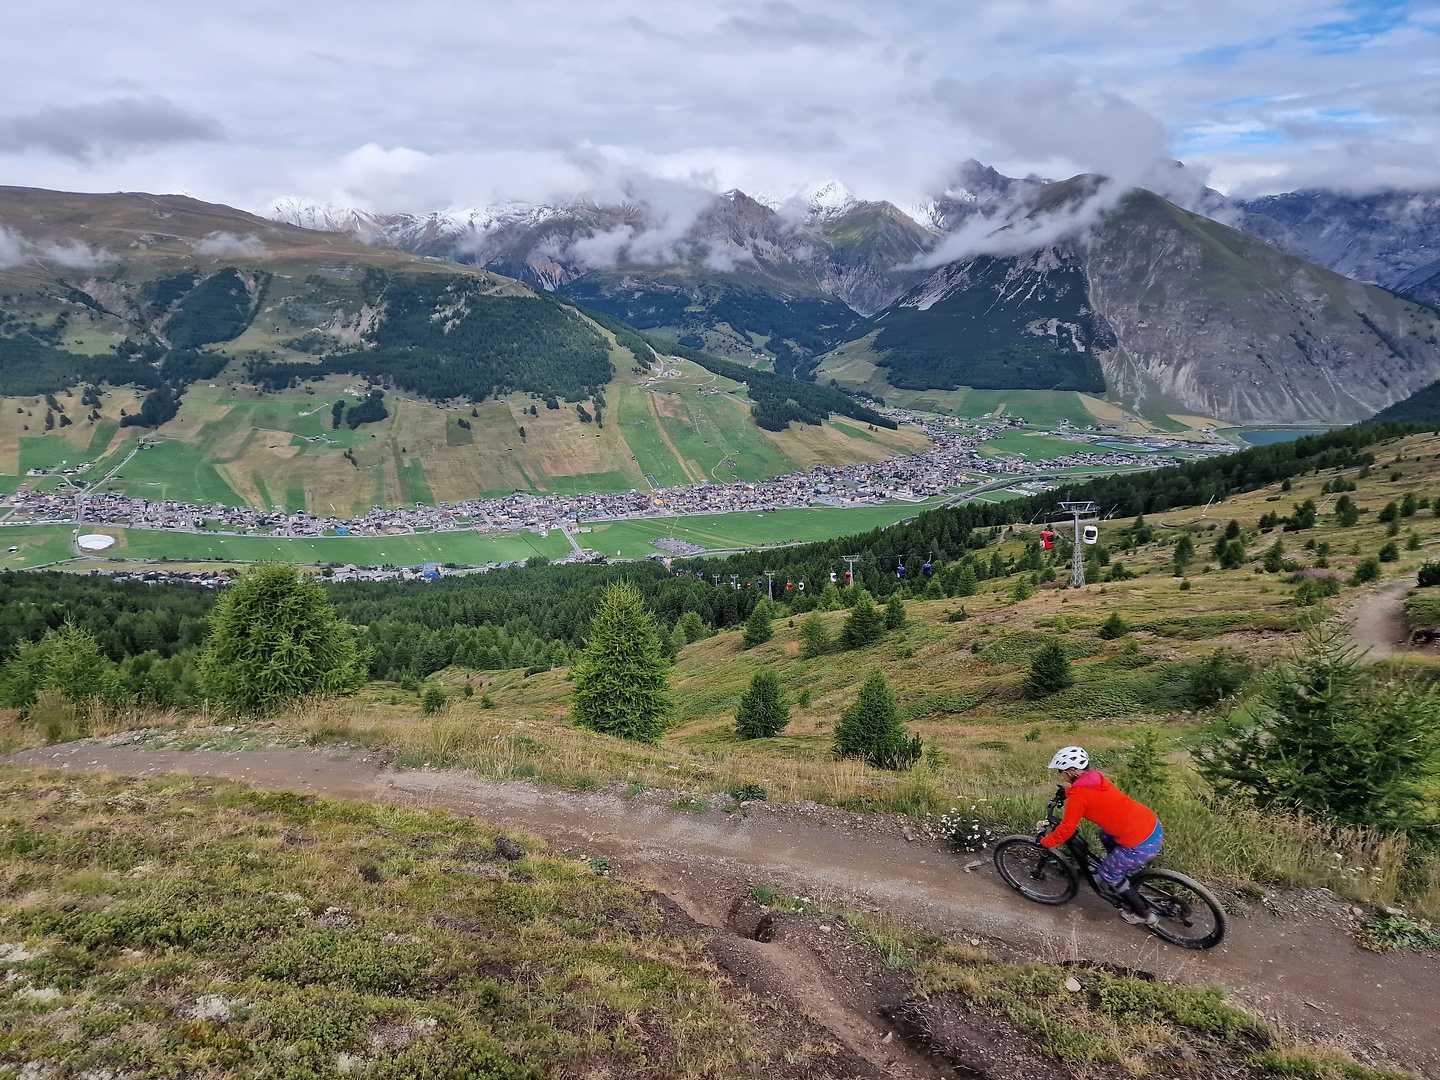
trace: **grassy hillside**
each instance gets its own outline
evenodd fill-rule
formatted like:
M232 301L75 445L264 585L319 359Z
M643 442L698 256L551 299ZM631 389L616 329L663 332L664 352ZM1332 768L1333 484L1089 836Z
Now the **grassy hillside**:
M1191 415L1163 401L1148 400L1143 409L1124 408L1100 396L1073 391L1033 390L978 390L971 388L918 390L893 387L879 361L884 358L874 346L878 331L873 332L837 347L822 357L815 376L820 383L834 380L839 387L884 401L891 406L964 417L1019 416L1032 423L1053 427L1067 420L1073 425L1130 434L1165 433L1196 436L1221 426L1215 418Z
M1403 1080L1402 1074L1366 1068L1339 1049L1305 1043L1233 1003L1217 988L1150 981L1118 971L1008 961L971 946L925 937L860 913L832 913L761 888L734 901L786 934L778 959L729 930L697 925L666 899L610 875L606 860L580 861L451 813L256 791L238 784L195 778L132 780L0 767L0 791L12 809L0 829L0 874L25 889L0 896L7 937L0 960L8 978L0 1003L0 1067L15 1075L135 1073L188 1076L530 1079L566 1076L704 1080L851 1080L896 1074L878 1063L904 1061L907 1075L931 1075L935 1055L959 1065L983 1047L1005 1045L996 1080L1092 1069L1159 1070L1179 1061L1234 1075ZM878 1055L855 1035L867 1029L864 1006L902 1037ZM965 1031L947 1034L937 1010L964 1015ZM890 1027L901 1003L914 1018Z
M28 879L32 903L4 897L9 985L0 1007L0 1067L15 1075L59 1066L75 1076L143 1071L147 1075L258 1077L464 1077L527 1080L556 1075L836 1077L853 1074L842 1051L821 1034L798 1053L771 1013L722 977L699 929L632 885L606 879L590 867L452 815L261 793L236 785L197 780L150 782L70 778L7 768L0 783L12 813L0 827L0 865L7 880Z
M419 718L414 694L376 683L359 700L291 719L305 731L335 730L398 750L406 760L452 762L494 776L533 775L568 787L635 781L685 789L704 799L742 783L761 783L772 796L938 815L961 799L983 820L1015 825L1033 821L1045 791L1043 766L1057 743L1081 743L1115 769L1146 726L1156 729L1170 765L1166 862L1222 882L1322 883L1367 900L1397 894L1403 853L1381 837L1325 830L1283 815L1216 814L1194 798L1204 787L1188 765L1189 749L1212 713L1189 697L1195 662L1226 649L1238 665L1269 666L1304 644L1306 628L1366 593L1343 583L1335 599L1320 596L1305 570L1329 571L1341 584L1390 541L1379 511L1391 501L1440 495L1440 438L1412 436L1377 450L1384 465L1296 478L1286 491L1278 483L1213 505L1169 512L1149 521L1155 537L1135 545L1127 521L1106 522L1100 538L1109 560L1084 592L1038 588L1022 600L1017 575L981 582L977 596L909 600L909 625L870 649L805 658L797 627L781 608L773 641L747 651L736 631L714 635L683 648L676 666L677 724L657 748L634 746L580 732L564 723L569 687L562 671L537 674L446 671L436 677L453 692L468 680L492 700L493 709L456 694L440 718ZM933 747L928 766L903 775L830 756L833 726L869 672L877 668L893 682L909 726ZM734 709L755 670L775 668L795 709L782 738L743 743L731 731ZM1400 521L1394 561L1381 563L1383 580L1402 579L1440 552L1440 520L1432 507ZM1061 642L1074 663L1076 686L1041 703L1027 699L1019 687L1032 652L1052 639ZM1209 548L1232 518L1241 524L1247 555L1238 569L1220 569ZM1322 488L1338 476L1358 484L1351 498L1366 511L1354 526L1340 525ZM1309 498L1321 508L1316 527L1295 533L1259 527L1265 514L1284 514ZM1173 575L1172 548L1181 531L1191 535L1198 553L1183 579ZM1018 557L1039 526L1010 533L999 550ZM1413 902L1440 912L1439 876ZM1264 572L1265 555L1276 542L1284 544L1284 570ZM1115 614L1128 625L1118 638L1099 634L1100 623ZM845 614L837 610L819 616L833 635ZM1429 672L1429 659L1417 657L1403 670ZM1362 863L1382 870L1359 878L1349 868Z
M843 465L925 448L929 441L915 430L870 432L847 420L772 432L755 427L742 389L687 361L671 367L676 376L653 380L622 365L608 389L605 425L582 424L573 405L553 410L529 394L510 394L470 407L442 407L400 392L387 394L388 419L356 428L332 428L331 403L363 395L365 385L339 375L272 394L226 378L191 387L174 418L153 431L118 427L118 410L136 408L137 394L123 389L103 392L100 421L88 422L75 394L59 396L79 422L44 433L44 398L0 398L0 490L58 486L59 476L25 477L28 469L95 463L82 479L92 484L118 466L142 439L151 446L132 457L100 488L148 498L305 509L319 514L364 512L372 506L452 501L524 491L621 491L648 486L767 478L819 464Z

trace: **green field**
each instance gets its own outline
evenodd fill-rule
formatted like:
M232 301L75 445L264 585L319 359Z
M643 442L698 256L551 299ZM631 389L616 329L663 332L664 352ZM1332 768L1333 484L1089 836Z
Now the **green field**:
M107 561L238 562L281 560L303 564L414 565L427 562L473 565L520 560L537 554L556 559L573 551L558 529L543 538L531 532L481 533L467 531L385 537L334 537L291 539L262 536L228 536L103 527L94 530L117 536L119 542L103 556ZM923 503L854 508L818 508L736 513L596 524L576 541L611 558L638 558L661 553L650 541L671 536L708 548L740 548L815 541L868 531L912 516L941 502L933 499ZM0 549L0 569L26 568L72 558L73 525L11 527L0 529L2 547L19 546L15 555ZM1006 498L1003 493L992 493L990 499Z
M73 526L63 525L38 526L0 527L0 569L24 569L47 565L73 557L71 541L75 531ZM20 550L14 553L7 551L12 545Z
M772 512L742 512L663 519L653 519L595 524L592 533L577 536L578 542L609 557L636 558L661 552L650 543L661 538L676 538L708 548L742 548L817 541L861 533L906 519L940 504L941 500L932 499L919 504L894 503L876 507L783 509Z
M366 565L412 565L425 562L451 562L467 565L519 560L538 554L557 559L572 550L558 529L543 538L531 532L497 533L454 532L386 537L337 537L290 539L259 536L216 536L133 530L104 529L123 537L123 543L107 553L115 558L182 561L219 560L249 561L282 560L305 564L333 562Z
M385 537L333 537L292 539L262 536L228 536L103 527L94 529L120 538L116 546L104 554L107 561L238 562L281 560L303 564L414 565L427 562L473 565L518 560L538 555L559 559L573 550L558 529L543 538L531 532L481 533L467 531ZM939 504L939 499L922 503L855 508L819 508L735 513L597 524L591 533L579 535L576 541L611 558L637 558L660 553L650 541L671 536L708 548L738 548L820 540L859 533L896 522ZM73 525L11 527L0 529L2 547L19 546L13 555L0 548L0 569L27 568L72 558ZM992 493L990 499L1006 498L1003 493Z
M1042 433L1016 430L1007 430L984 444L981 451L988 456L1018 456L1034 461L1047 461L1091 450L1091 446Z

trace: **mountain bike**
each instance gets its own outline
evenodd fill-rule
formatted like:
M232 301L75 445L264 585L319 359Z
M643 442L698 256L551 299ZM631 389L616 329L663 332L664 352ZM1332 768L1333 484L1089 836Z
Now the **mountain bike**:
M1048 850L1038 842L1045 829L1035 835L1010 835L996 842L993 862L1004 881L1027 899L1054 907L1073 900L1083 879L1096 893L1118 908L1126 902L1094 876L1103 858L1078 831L1062 845ZM1206 949L1219 945L1226 931L1226 919L1220 903L1204 886L1179 872L1147 867L1129 877L1151 910L1159 916L1157 923L1146 927L1159 938L1183 948ZM1047 806L1047 820L1052 828L1059 823L1065 799L1065 788L1060 787Z

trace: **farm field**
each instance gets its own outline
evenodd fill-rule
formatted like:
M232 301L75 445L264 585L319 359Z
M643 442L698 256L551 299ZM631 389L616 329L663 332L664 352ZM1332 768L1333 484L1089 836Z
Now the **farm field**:
M476 405L442 407L395 391L386 394L388 419L356 428L332 427L331 405L365 393L357 379L340 377L270 395L224 379L191 386L176 417L155 431L119 427L120 413L138 410L138 397L130 390L106 390L98 422L90 422L77 394L58 396L73 424L46 433L44 398L0 399L0 492L31 486L49 490L68 482L59 475L26 477L26 471L95 463L82 479L90 485L102 480L142 439L146 444L101 489L144 498L350 516L373 507L504 496L515 491L568 493L617 491L689 483L763 479L819 464L845 465L923 449L929 440L916 430L871 432L853 421L769 433L754 426L742 388L686 361L653 378L636 374L628 352L618 353L601 424L582 423L573 402L551 410L529 395L514 393Z
M659 552L650 541L671 537L709 548L742 548L815 541L859 533L898 522L940 504L940 499L917 503L894 503L876 507L783 509L772 512L745 512L595 524L591 533L576 536L581 545L598 550L608 557L634 558Z

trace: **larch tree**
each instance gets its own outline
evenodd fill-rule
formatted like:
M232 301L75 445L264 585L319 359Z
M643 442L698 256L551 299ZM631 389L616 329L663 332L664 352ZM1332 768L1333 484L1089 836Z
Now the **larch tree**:
M368 657L358 645L349 627L338 619L322 585L287 564L262 564L248 571L220 596L211 618L211 631L199 663L201 687L207 699L227 712L252 715L269 713L298 700L353 694L366 682Z
M736 732L741 739L771 738L780 734L789 723L789 707L784 698L778 677L771 668L763 668L755 674L737 709L735 726Z
M574 719L579 726L601 733L653 744L666 728L672 705L669 683L669 659L652 614L646 609L639 589L627 581L610 585L600 599L582 655L572 668Z
M855 702L842 715L834 732L834 751L838 756L864 759L872 767L898 770L910 768L920 757L924 747L919 736L911 737L900 722L897 703L887 681L881 672L875 671L866 679Z

